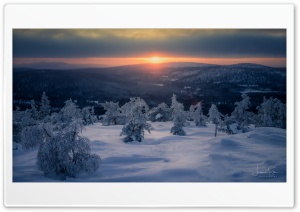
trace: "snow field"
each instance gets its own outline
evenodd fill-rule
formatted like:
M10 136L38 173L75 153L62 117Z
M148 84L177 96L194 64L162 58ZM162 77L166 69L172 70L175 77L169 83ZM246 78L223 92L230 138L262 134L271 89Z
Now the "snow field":
M100 167L96 172L90 175L82 174L75 178L67 178L66 182L286 182L286 130L275 128L257 128L250 132L233 135L228 135L219 131L217 137L214 137L214 132L215 126L209 123L207 127L196 127L191 121L189 126L183 128L186 132L186 136L171 135L170 130L173 125L173 122L151 122L152 128L151 133L145 132L145 139L141 142L124 143L122 140L125 136L120 136L123 125L108 126L104 126L100 123L87 126L82 135L90 139L91 143L92 152L98 154L102 160ZM53 175L44 176L42 172L38 170L35 164L36 158L37 150L25 151L17 144L18 149L13 151L13 182L59 182L60 178Z

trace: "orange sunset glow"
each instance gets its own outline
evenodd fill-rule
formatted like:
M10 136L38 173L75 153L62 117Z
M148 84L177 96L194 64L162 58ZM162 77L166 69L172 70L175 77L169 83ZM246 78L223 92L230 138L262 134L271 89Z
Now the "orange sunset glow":
M193 62L213 64L223 65L227 65L239 63L255 63L269 66L278 67L284 67L286 62L286 58L196 58L174 57L162 57L155 56L151 57L131 58L14 58L14 65L24 65L28 64L45 62L46 63L62 63L80 65L84 66L86 65L92 67L109 67L127 65L141 64L145 63L156 64L172 62Z
M286 31L283 29L25 29L14 29L13 60L15 67L30 67L40 63L47 64L51 63L54 67L60 64L82 67L108 67L146 63L153 64L158 64L172 62L186 62L205 63L223 65L228 65L238 63L255 63L275 67L286 67Z

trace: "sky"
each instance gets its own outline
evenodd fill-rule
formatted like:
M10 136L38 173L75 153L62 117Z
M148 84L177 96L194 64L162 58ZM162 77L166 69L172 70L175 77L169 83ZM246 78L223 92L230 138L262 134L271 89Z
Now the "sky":
M106 67L135 64L146 63L156 64L167 62L194 62L226 65L240 63L254 63L276 67L286 67L286 29L13 29L13 59L14 67L31 67L46 66L54 68L93 67Z

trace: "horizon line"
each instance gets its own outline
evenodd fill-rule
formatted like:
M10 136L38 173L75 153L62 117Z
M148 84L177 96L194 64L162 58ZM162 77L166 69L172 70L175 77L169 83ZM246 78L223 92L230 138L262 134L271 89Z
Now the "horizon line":
M180 61L181 62L163 62L153 63L149 62L139 63L130 64L114 65L100 65L96 66L80 64L76 64L61 62L41 62L37 63L19 64L16 68L14 63L12 68L22 69L20 68L36 69L40 69L43 67L29 67L34 65L51 64L57 64L70 65L75 67L67 67L63 68L57 67L52 67L44 68L42 69L57 70L83 69L87 69L106 68L114 68L126 66L148 65L155 66L156 66L168 64L174 64L178 63L184 64L184 63L208 65L225 66L239 65L246 64L250 64L264 66L275 68L286 68L286 66L275 66L267 65L259 63L247 62L235 63L227 64L207 63L196 62L192 61L188 61L184 62ZM30 65L28 66L25 65Z
M105 57L75 58L13 58L13 63L14 67L26 67L32 67L43 63L50 66L60 68L64 66L70 66L83 68L86 67L114 67L128 65L143 64L147 63L154 64L158 64L170 62L182 62L199 63L208 64L227 65L243 63L253 63L273 67L286 67L286 58L262 57L253 57L233 58L235 57L227 58L208 58L180 56L165 56L158 53L154 53L150 55L145 55L142 57L136 57L114 58ZM56 65L53 63L57 63Z

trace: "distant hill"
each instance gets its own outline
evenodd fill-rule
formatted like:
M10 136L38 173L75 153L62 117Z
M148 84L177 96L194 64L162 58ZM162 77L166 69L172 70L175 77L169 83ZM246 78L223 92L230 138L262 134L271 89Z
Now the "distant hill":
M231 113L234 107L234 102L240 101L242 92L246 93L250 96L252 103L252 110L255 110L256 106L262 102L263 96L269 97L272 96L278 98L285 103L286 99L286 68L275 68L251 63L228 65L220 65L196 63L164 63L162 64L144 64L123 66L104 68L92 68L55 70L51 69L29 69L15 68L13 72L13 94L14 106L28 107L28 102L32 99L39 100L44 90L49 97L52 106L61 107L66 100L72 98L82 107L86 105L93 105L97 106L97 102L112 101L118 101L122 104L129 100L130 97L141 96L151 107L162 102L170 104L170 99L173 93L177 94L179 101L183 102L186 108L199 101L203 101L204 109L205 113L213 102L215 103L223 113Z
M25 64L14 64L14 68L20 69L21 67L24 71L24 69L52 69L56 70L67 69L78 69L82 68L93 67L92 65L87 66L87 65L72 64L68 63L60 62L38 62L34 63L30 63L23 65Z

